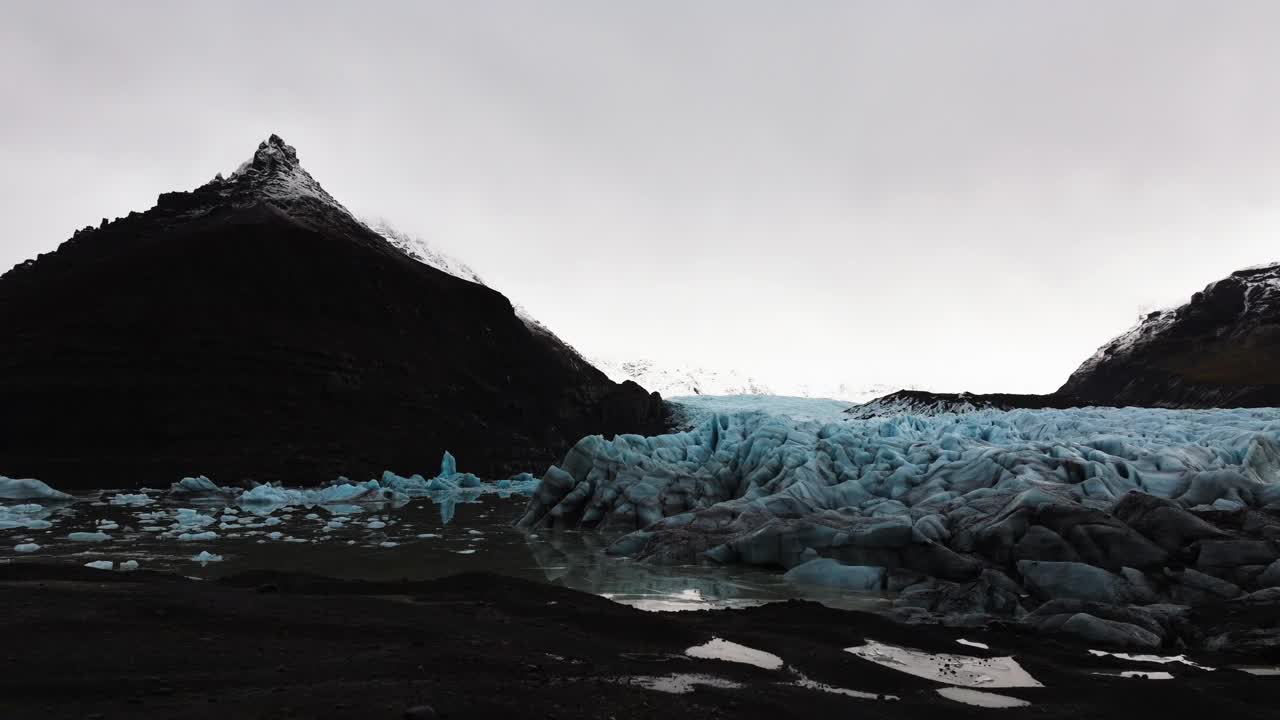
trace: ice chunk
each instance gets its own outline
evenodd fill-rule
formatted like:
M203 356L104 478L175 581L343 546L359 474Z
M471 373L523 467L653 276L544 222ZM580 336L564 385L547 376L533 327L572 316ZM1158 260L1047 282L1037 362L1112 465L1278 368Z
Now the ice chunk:
M150 496L144 493L118 493L110 498L109 504L121 506L143 506L155 502Z
M98 543L111 540L111 536L99 531L94 532L72 532L67 535L67 539L74 542Z
M43 482L35 479L16 479L0 476L0 498L9 499L37 499L60 500L71 500L72 496L54 489Z
M192 561L205 565L211 562L220 562L224 559L222 555L210 553L206 550L202 550L200 553L192 557Z
M42 548L39 544L33 543L22 543L14 546L14 551L18 553L33 553L38 551Z
M177 539L180 541L186 542L209 541L216 540L218 536L216 532L210 531L204 531L206 532L192 533L183 533L179 535Z
M98 561L86 562L84 566L89 568L109 571L114 569L114 562L107 560L102 560Z
M124 572L131 572L139 569L139 563L135 560L128 560L120 563L118 570Z
M827 558L817 558L793 568L784 575L784 579L791 583L836 587L853 591L871 592L881 590L885 584L886 572L885 567L845 565L833 559Z
M170 485L169 494L181 496L222 495L232 495L239 491L234 488L223 488L212 482L208 477L202 475L195 477L188 477Z

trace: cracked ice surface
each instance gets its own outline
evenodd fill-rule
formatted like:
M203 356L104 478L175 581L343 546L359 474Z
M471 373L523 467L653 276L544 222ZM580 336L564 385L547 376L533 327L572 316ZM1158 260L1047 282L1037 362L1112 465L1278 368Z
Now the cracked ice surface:
M864 550L857 559L866 565L905 564L932 575L970 577L977 572L944 546L973 523L1052 505L1105 513L1131 490L1169 499L1184 508L1225 510L1250 507L1280 507L1280 410L1083 409L1065 410L984 411L965 414L830 422L802 421L765 413L714 414L692 431L653 437L584 438L567 454L561 467L550 467L519 524L524 527L579 527L630 531L610 552L677 563L701 558L791 567L843 546ZM913 557L886 563L880 550L913 547Z

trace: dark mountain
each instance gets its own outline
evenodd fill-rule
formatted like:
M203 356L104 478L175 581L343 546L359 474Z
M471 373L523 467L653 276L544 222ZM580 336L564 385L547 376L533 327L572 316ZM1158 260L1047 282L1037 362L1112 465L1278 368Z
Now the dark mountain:
M543 468L585 434L660 433L665 427L665 404L633 383L615 384L552 336L531 332L500 293L418 263L357 220L300 167L294 149L273 135L240 170L191 191L162 194L153 209L78 232L54 252L17 266L0 278L0 475L37 477L63 488L160 485L199 472L226 483L247 478L305 483L374 476L384 470L432 472L446 448L458 456L463 468L490 477Z
M1280 263L1238 271L1194 294L1189 302L1175 309L1151 313L1138 326L1105 345L1070 376L1058 393L1074 396L1089 404L1177 407L1229 407L1280 406Z
M850 409L847 413L862 418L904 414L931 414L996 409L1122 406L1185 408L1280 406L1280 263L1238 271L1194 294L1189 302L1177 308L1150 313L1136 327L1106 344L1083 363L1054 394L1042 395L943 393L902 390Z

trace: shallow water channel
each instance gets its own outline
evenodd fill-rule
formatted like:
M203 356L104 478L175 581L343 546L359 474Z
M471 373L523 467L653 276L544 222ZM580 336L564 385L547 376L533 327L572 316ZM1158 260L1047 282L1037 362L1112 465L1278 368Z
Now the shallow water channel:
M137 562L140 568L175 572L191 577L214 578L254 570L277 570L363 580L422 580L468 571L490 571L555 584L595 594L644 609L658 611L747 606L795 598L812 599L834 607L871 610L887 606L887 598L787 584L779 572L749 567L713 565L657 566L605 555L610 538L593 532L564 531L528 533L511 527L527 502L527 497L490 494L416 498L405 505L285 506L240 506L218 498L178 498L151 492L151 502L137 505L111 504L115 491L79 495L74 502L6 501L11 509L20 503L41 505L22 514L34 527L0 529L0 562L114 563Z

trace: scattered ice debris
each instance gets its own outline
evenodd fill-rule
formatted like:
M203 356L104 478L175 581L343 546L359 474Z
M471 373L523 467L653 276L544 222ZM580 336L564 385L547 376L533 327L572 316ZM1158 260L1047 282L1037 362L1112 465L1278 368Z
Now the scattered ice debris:
M114 562L107 560L101 560L99 561L92 561L87 563L83 566L94 569L109 571L114 569Z
M393 541L385 541L381 543L380 542L379 547L386 548L390 548L397 547L400 543Z
M188 508L179 508L174 518L177 527L188 528L200 528L213 524L217 522L216 518L210 515L205 515L194 509Z
M386 527L386 523L380 520L373 519L366 523L366 527L370 529L381 529Z
M111 536L101 532L72 532L67 535L67 539L74 542L100 543L111 540Z
M697 686L705 686L726 689L742 689L742 684L723 678L702 674L673 673L665 676L638 676L622 679L623 682L651 690L674 694L682 694L691 692Z
M135 560L128 560L120 563L118 570L124 572L131 572L139 569L139 563Z
M102 520L97 522L97 527L99 531L114 530L119 529L119 524L113 521L107 520Z
M9 499L32 499L71 500L72 496L54 489L43 482L35 479L16 479L0 476L0 498Z
M276 517L272 516L265 519L263 523L264 526L272 526L281 524L282 520L280 517Z
M419 539L425 539L438 538L442 536L434 533L420 533L415 536Z
M1158 664L1179 663L1205 671L1214 671L1215 668L1202 665L1188 659L1185 655L1167 656L1162 656L1147 654L1133 654L1121 652L1114 652L1092 649L1088 653L1100 657L1112 657L1133 662L1154 663Z
M684 653L690 657L702 659L710 659L747 664L770 670L777 670L782 668L784 664L781 658L773 654L757 650L729 641L714 637L712 640L704 644L688 648Z
M305 514L304 519L311 520L319 520L319 515L315 513L310 513L306 515Z
M796 686L806 689L841 695L859 699L893 701L900 700L899 696L893 695L884 695L842 688L829 685L812 680L805 676L797 673L797 679L793 682Z
M273 540L278 540L283 537L283 533L278 531L268 533L267 537Z
M894 646L871 640L862 646L846 648L845 650L865 660L919 677L954 685L976 687L1038 687L1042 686L1011 657L982 658L929 652Z
M189 542L210 541L218 539L217 533L212 531L206 531L197 533L183 533L177 536L177 540L184 542Z
M199 553L191 558L192 562L197 562L203 565L213 562L223 562L223 556L219 554L215 554L211 553L206 550L203 550Z
M153 503L155 500L145 493L118 493L110 498L109 504L119 506L143 506Z
M955 641L959 644L980 649L986 650L990 649L989 645L979 642L967 640L962 638Z
M0 530L23 528L34 530L49 529L53 524L41 516L49 514L44 507L38 504L29 503L10 506L0 505Z
M477 551L474 549L466 549L462 550L453 551L458 554L466 555L473 554Z
M469 529L466 534L473 535L484 535L483 531L475 529Z
M1018 698L959 687L938 688L936 692L944 698L969 705L992 709L1023 707L1030 706L1030 702Z
M31 553L39 551L42 547L38 544L34 543L22 543L14 546L14 551L18 553Z

